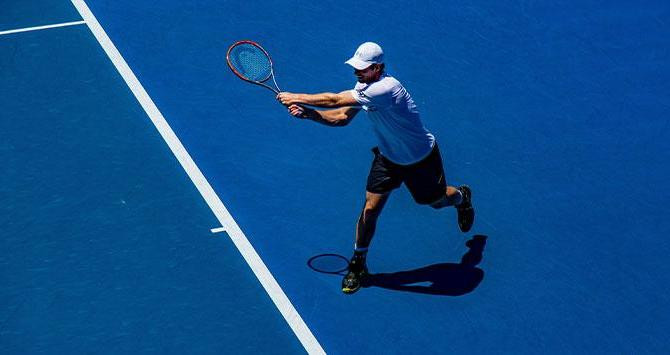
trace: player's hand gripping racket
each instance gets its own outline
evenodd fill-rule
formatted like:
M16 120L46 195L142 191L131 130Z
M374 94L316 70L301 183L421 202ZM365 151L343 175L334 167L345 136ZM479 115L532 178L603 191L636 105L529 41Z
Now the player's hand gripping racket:
M228 50L226 56L227 63L234 74L243 80L254 84L259 85L271 90L277 94L281 91L276 82L274 75L272 63L270 56L260 45L252 41L246 40L235 42ZM274 84L274 88L266 84L271 77Z

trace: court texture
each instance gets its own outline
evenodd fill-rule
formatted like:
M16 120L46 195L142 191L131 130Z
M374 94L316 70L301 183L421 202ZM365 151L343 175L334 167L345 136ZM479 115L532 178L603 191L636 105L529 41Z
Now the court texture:
M418 1L204 1L1 0L0 9L0 354L322 354L548 354L553 353L654 354L669 353L670 305L670 185L670 3L666 1ZM377 41L384 49L387 68L413 95L425 124L438 138L449 184L471 186L477 215L471 232L459 232L454 208L436 210L415 204L404 186L393 193L381 216L368 258L372 281L354 295L344 295L339 286L353 247L354 227L363 203L365 183L376 141L364 111L349 126L334 128L291 117L270 91L238 80L224 64L227 46L242 39L256 40L271 54L279 87L289 92L337 92L353 88L356 79L346 61L363 41Z

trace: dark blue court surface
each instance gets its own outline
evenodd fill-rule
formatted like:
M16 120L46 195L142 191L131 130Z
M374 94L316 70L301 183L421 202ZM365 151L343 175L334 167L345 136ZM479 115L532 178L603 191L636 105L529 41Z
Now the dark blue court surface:
M12 30L22 28L48 25L82 20L76 9L69 1L59 0L21 1L17 0L3 0L0 4L2 7L0 14L0 31Z
M529 3L520 1L478 2L270 2L144 2L88 0L88 5L324 350L331 353L668 353L670 320L669 210L670 192L670 5L662 1ZM0 157L4 163L0 181L2 235L0 248L0 348L2 353L302 353L304 348L226 233L210 233L219 223L86 24L0 36ZM342 91L354 87L353 69L343 64L361 42L376 41L385 49L388 70L406 86L418 104L425 124L438 137L449 184L470 184L478 217L470 233L459 233L454 209L436 210L416 205L404 187L394 192L381 217L369 255L370 285L350 297L341 293L342 256L348 259L375 141L364 111L346 128L331 128L290 117L269 91L240 81L225 66L226 47L240 39L255 39L272 54L279 87L292 92ZM0 31L82 20L70 1L41 0L30 6L15 0L0 16Z

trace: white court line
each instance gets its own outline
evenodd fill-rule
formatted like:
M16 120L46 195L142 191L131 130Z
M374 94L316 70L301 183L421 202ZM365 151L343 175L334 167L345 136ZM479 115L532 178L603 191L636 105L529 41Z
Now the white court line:
M74 5L112 62L147 114L210 208L256 276L303 346L311 354L325 354L325 352L268 269L251 244L182 144L166 121L164 117L119 52L86 4L84 0L71 0Z
M218 227L220 228L215 228L211 229L212 234L213 233L217 233L224 232L227 230L223 227Z
M0 31L0 35L3 35L16 33L34 31L48 29L62 27L78 25L86 23L83 20L82 21L78 21L63 23L47 25L39 26L24 28L10 30Z

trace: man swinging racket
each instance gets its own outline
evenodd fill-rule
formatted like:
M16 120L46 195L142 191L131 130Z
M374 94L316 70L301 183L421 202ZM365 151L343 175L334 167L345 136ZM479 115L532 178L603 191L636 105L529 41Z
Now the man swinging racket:
M362 108L368 115L379 143L373 150L374 156L366 187L366 200L356 226L354 253L349 264L348 272L342 282L342 292L349 294L358 290L367 274L366 255L375 230L377 220L391 192L404 183L417 203L428 205L437 209L452 205L457 209L459 229L464 232L469 231L474 221L474 211L471 201L471 189L464 184L458 188L446 185L441 156L435 138L423 125L416 105L410 95L398 80L384 72L383 51L377 43L367 42L359 46L352 58L345 62L353 67L358 81L353 89L338 93L302 94L282 92L277 95L277 99L288 108L290 114L299 118L312 120L330 126L346 126ZM332 110L314 110L303 105L328 108Z

